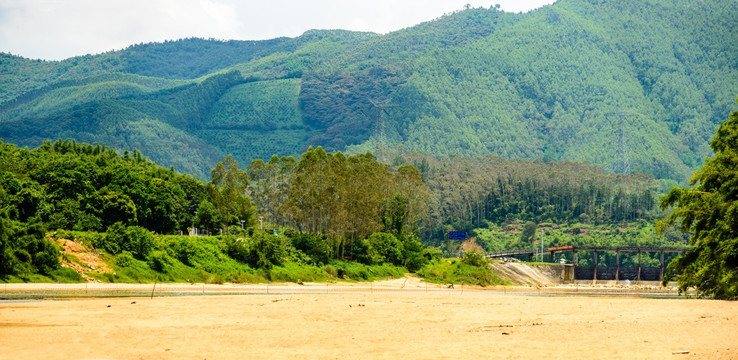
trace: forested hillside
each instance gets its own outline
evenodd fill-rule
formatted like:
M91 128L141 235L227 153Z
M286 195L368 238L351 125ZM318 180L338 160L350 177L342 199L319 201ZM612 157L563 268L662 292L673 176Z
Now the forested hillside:
M363 279L415 271L440 255L438 250L426 251L418 238L416 228L426 208L426 189L416 168L406 165L394 170L378 162L371 153L354 156L327 153L321 148L307 150L298 163L292 158L276 158L268 164L282 168L274 180L264 161L252 163L247 174L229 154L211 170L211 181L205 184L195 178L155 165L137 150L120 154L105 146L57 140L31 150L0 141L0 281L17 277L26 282L38 274L54 279L77 278L70 269L60 269L60 262L85 264L67 253L60 258L59 243L80 238L90 247L115 257L114 263L135 281L164 272L171 281L184 281L182 276L203 278L215 274L237 281L254 280L260 277L273 280L269 272L254 277L255 270L291 263L293 268L286 272L305 271L305 278L341 277L356 270ZM283 217L256 220L257 210L246 192L265 187L276 187L285 192L278 205ZM202 239L191 236L152 236L178 233L223 235L219 238ZM263 190L259 197L260 214L267 214L274 203L265 203ZM358 264L346 264L346 257L376 268L368 269ZM106 276L108 281L121 280L115 273L101 274L95 276ZM327 198L334 201L325 207ZM306 270L300 266L316 266ZM250 177L254 184L249 188Z
M138 150L120 153L105 146L57 140L31 150L0 141L0 281L5 275L25 277L38 273L55 278L69 272L59 269L59 250L53 239L57 233L85 238L89 245L114 257L120 268L135 263L163 274L182 264L214 274L236 275L241 270L265 269L287 262L305 265L333 264L349 258L369 266L389 264L416 271L441 255L441 249L424 249L424 245L440 246L448 257L458 251L459 242L447 242L446 233L454 229L477 234L486 250L531 246L532 237L517 236L517 224L566 224L567 228L602 226L628 227L653 217L656 182L650 174L608 174L594 165L504 159L496 156L475 158L437 157L415 153L396 154L391 165L377 161L373 154L347 155L310 147L299 159L273 156L269 161L253 160L244 171L230 155L216 164L207 183L152 163ZM612 231L596 242L659 242L659 236L643 233L642 227L630 232L637 238ZM222 238L202 243L190 236L155 238L152 234L200 233L223 234ZM567 230L551 242L591 241Z
M572 226L626 226L645 223L661 216L656 210L656 198L659 184L652 176L637 172L630 175L610 174L594 165L568 162L549 162L522 160L509 160L496 156L466 158L457 156L438 157L416 153L395 153L391 165L381 165L370 153L348 157L339 152L330 153L320 148L311 148L299 158L273 156L269 161L255 160L247 167L249 195L255 202L259 216L266 222L292 226L302 231L325 234L334 239L342 239L344 246L351 248L357 240L377 230L395 234L400 238L416 233L425 245L443 246L449 256L460 243L446 244L448 231L455 230L476 234L504 225L508 236L519 232L519 224L568 224ZM530 247L531 243L527 240L515 246ZM647 241L654 241L659 237L651 233Z
M654 0L644 1L563 0L526 14L503 13L496 8L462 10L426 23L384 35L343 31L309 31L300 37L257 41L226 41L188 39L156 44L139 44L120 51L77 57L58 62L35 61L0 53L0 139L35 148L45 139L67 138L121 148L137 148L162 165L205 178L215 163L230 153L242 164L276 155L298 155L311 145L354 154L388 147L405 151L469 157L496 155L504 158L585 161L611 172L614 162L623 162L619 134L623 131L630 169L655 176L663 185L683 181L709 154L708 139L735 103L738 87L738 28L735 24L738 3L731 0Z

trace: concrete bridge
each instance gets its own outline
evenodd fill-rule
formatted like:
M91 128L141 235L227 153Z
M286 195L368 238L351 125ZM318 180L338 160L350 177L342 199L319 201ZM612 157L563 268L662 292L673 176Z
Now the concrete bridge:
M644 280L657 281L663 280L665 268L668 263L665 259L665 253L684 253L690 248L658 247L578 247L569 245L545 249L531 249L507 251L487 254L487 258L502 258L507 257L522 258L532 262L537 256L543 261L545 255L550 255L551 262L556 262L556 255L567 252L571 252L572 264L574 268L574 280L629 280L640 281ZM621 267L620 252L638 252L638 267ZM643 253L659 253L660 267L643 267L641 259ZM616 266L603 266L597 263L601 252L616 252ZM592 253L592 266L579 266L579 255L583 252Z

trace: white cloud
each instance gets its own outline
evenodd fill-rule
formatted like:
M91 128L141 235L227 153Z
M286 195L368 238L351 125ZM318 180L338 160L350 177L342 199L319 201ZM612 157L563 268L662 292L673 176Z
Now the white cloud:
M57 59L124 48L132 44L192 37L227 39L259 40L285 36L297 36L310 29L341 29L385 33L414 25L462 8L467 3L474 7L489 7L499 2L503 10L516 12L528 10L553 2L553 0L493 0L489 1L455 0L361 0L276 0L268 1L204 0L0 0L0 51L32 58Z

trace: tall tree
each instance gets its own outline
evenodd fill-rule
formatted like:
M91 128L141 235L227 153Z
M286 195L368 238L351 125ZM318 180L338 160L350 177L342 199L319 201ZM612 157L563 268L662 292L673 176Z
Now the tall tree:
M224 228L230 225L234 225L243 220L250 224L254 222L253 220L255 211L254 206L246 192L248 184L248 176L246 172L238 168L236 160L229 154L224 160L218 163L211 173L212 179L208 187L211 194L211 198L213 203L219 210Z
M428 209L429 191L426 185L423 183L420 171L411 165L402 165L397 170L394 176L390 197L384 202L382 212L381 218L385 228L385 231L392 232L402 237L411 233L415 232L420 225L421 221L427 218Z
M288 157L278 157L274 154L268 163L260 159L253 160L247 169L249 180L249 184L248 188L251 199L256 202L257 207L259 214L265 216L267 221L278 223L284 222L284 218L278 210L279 206L286 201L294 173L294 169L297 164L296 160L292 156Z
M696 288L701 295L721 299L738 300L738 112L732 112L730 116L719 128L711 143L715 156L706 160L705 164L694 175L690 180L691 188L672 188L670 192L662 198L661 205L662 210L675 205L674 211L665 221L672 225L677 219L681 219L681 230L693 233L690 242L693 248L669 264L669 269L680 273L676 276L680 291L685 291L689 288Z

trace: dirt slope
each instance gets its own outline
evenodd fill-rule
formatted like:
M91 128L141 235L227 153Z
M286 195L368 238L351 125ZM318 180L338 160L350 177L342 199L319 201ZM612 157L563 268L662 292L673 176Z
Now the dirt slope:
M106 262L100 258L99 253L93 249L91 251L81 244L73 240L57 238L52 241L54 241L62 246L62 253L67 256L62 257L62 266L68 267L73 269L79 273L84 278L88 281L96 281L90 277L85 273L92 271L99 272L111 272L112 270Z
M545 265L540 265L532 266L521 263L493 263L489 265L497 274L515 284L546 286L560 284L563 282L558 270L551 267L556 265L549 266Z

